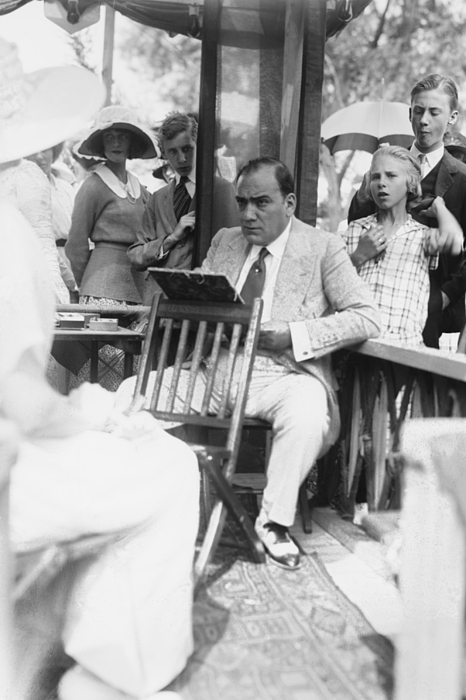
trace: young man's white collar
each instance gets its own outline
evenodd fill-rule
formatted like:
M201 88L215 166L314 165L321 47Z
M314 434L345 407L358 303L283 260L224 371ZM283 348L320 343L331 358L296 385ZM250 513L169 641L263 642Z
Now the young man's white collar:
M196 185L196 168L194 167L188 177L188 181L184 184L191 198L193 198L195 193ZM181 176L175 170L175 178L176 186L180 182Z
M443 157L445 149L443 143L439 148L429 153L425 154L426 158L425 164L426 164L425 170L425 174L428 174L440 161ZM417 159L422 153L417 147L414 142L411 147L410 151L413 156Z

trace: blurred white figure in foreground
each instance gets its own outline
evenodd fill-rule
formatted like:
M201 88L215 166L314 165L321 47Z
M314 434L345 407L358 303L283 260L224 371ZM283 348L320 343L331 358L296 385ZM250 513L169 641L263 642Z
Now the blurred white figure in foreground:
M118 700L154 697L182 670L192 650L192 564L198 521L198 471L195 456L184 443L165 433L148 413L127 417L114 410L114 395L95 385L86 384L66 397L58 394L46 383L45 372L54 329L54 297L47 265L34 232L21 212L0 198L0 239L4 253L0 257L0 301L3 311L0 320L0 417L14 423L20 435L19 457L11 473L10 500L10 528L12 549L46 545L96 533L120 533L119 539L94 557L81 561L62 582L71 591L64 615L63 640L66 653L78 663L64 675L59 688L59 700ZM0 159L11 161L24 155L23 148L36 153L81 127L102 102L104 93L96 77L81 68L48 69L28 76L15 69L9 91L0 91L0 108L22 106L17 121L17 148L0 120ZM3 63L17 58L12 47L0 39L0 56ZM61 89L59 104L50 109L51 95Z

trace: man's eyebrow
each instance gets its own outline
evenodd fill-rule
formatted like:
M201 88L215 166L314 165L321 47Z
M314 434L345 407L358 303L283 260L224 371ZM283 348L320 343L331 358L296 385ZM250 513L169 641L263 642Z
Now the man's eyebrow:
M259 195L250 197L250 198L239 196L241 195L236 195L236 200L239 201L246 201L248 198L250 202L255 202L262 199L269 199L269 195L265 194L261 194Z

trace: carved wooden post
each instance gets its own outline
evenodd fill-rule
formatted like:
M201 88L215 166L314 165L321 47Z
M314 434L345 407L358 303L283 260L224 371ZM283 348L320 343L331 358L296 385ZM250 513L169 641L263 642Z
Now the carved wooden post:
M397 642L396 677L396 700L461 700L462 676L465 588L465 544L464 513L460 516L460 502L466 482L463 478L466 449L466 420L446 418L414 420L408 422L403 430L402 451L407 460L405 475L404 504L401 522L403 537L400 583L404 610L403 626Z

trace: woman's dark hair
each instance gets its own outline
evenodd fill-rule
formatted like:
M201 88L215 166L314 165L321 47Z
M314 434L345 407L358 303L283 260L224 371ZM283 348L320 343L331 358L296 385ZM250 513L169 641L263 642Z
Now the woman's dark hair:
M129 160L142 157L147 148L147 144L133 131L123 125L119 125L117 124L96 134L93 138L91 144L93 152L96 157L106 158L104 149L103 138L103 134L104 132L114 128L122 131L126 131L130 136L130 140L128 152L128 158Z

